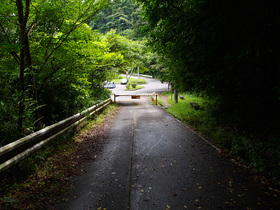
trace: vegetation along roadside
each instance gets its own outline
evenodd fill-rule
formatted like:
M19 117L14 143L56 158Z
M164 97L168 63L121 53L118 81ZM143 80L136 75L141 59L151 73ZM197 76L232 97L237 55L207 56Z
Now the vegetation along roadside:
M125 91L126 90L135 90L139 89L144 88L144 86L140 86L140 84L147 84L146 80L144 79L139 79L131 78L127 84L126 87Z
M204 136L220 146L220 147L229 151L231 155L237 156L243 163L256 171L260 174L270 179L274 183L278 185L280 184L280 169L279 165L280 155L280 147L277 143L277 137L270 133L264 130L261 131L249 132L247 127L240 127L239 119L230 119L223 114L220 110L218 100L209 99L208 97L204 96L187 93L179 93L180 96L177 104L172 101L170 92L164 92L162 96L168 96L169 100L168 101L172 106L168 107L167 111L175 117L191 126L195 130L202 134ZM198 107L190 104L196 103Z
M98 152L107 139L107 132L113 119L120 108L115 105L110 105L100 114L89 120L85 126L73 137L67 135L53 143L44 149L38 152L27 160L29 164L29 173L24 177L20 174L16 174L19 176L14 176L11 171L1 175L0 188L1 199L0 197L0 209L44 209L57 202L64 199L63 196L74 184L74 176L83 173L85 165L90 161L94 160L98 154ZM17 169L24 168L19 166ZM12 176L15 178L11 179Z
M135 90L139 89L144 88L144 86L140 86L140 84L147 84L147 81L144 79L130 78L128 83L127 83L125 91L126 90ZM121 80L127 77L123 76L118 76L118 78L112 80L112 82L117 83L117 84L122 82L121 81Z

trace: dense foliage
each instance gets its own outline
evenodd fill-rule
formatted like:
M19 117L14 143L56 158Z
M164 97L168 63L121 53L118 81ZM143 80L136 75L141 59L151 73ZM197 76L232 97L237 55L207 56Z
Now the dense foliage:
M112 2L107 0L80 2L82 1L59 1L55 0L45 1L40 0L32 1L15 1L5 0L0 3L0 101L0 132L1 138L0 145L4 145L24 135L24 130L28 129L32 132L45 126L72 115L108 96L108 91L103 88L103 82L112 78L119 71L125 72L126 69L138 63L139 57L140 45L117 34L113 30L103 35L94 30L86 24L93 19L97 12L112 4Z
M89 25L94 29L99 29L97 30L103 33L106 33L112 29L116 30L119 35L125 36L130 39L135 40L141 40L145 35L141 32L141 28L145 23L141 15L142 8L141 5L137 4L136 1L130 0L118 0L109 7L101 11L97 14L98 18L90 21Z
M264 129L270 132L278 130L279 122L280 92L280 78L279 69L280 55L279 50L280 43L278 25L280 19L279 12L280 6L278 2L272 1L247 1L193 0L186 1L182 0L175 1L169 0L139 0L143 5L144 14L148 22L146 29L150 37L150 45L158 52L165 57L168 72L165 76L167 80L172 82L183 90L193 90L206 93L220 98L223 111L228 111L226 115L239 120L237 124L247 129L257 131Z

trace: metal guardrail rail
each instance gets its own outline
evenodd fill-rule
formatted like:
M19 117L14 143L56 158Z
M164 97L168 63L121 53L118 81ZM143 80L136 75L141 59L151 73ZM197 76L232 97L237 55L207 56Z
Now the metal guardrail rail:
M137 94L137 93L135 94L115 94L113 95L114 101L115 104L116 102L116 98L122 96L130 96L132 100L133 99L140 99L140 97L151 97L152 101L156 104L154 105L157 105L158 98L158 94L156 93L151 94L149 93L141 93Z
M95 105L84 111L47 127L29 135L15 141L0 148L0 173L4 171L27 157L38 150L57 137L65 133L69 130L75 127L85 120L90 116L102 109L111 103L111 99L107 99L107 100Z

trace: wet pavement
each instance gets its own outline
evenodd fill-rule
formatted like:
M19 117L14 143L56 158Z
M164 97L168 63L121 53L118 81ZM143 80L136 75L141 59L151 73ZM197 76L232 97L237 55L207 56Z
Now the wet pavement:
M152 209L252 209L279 209L279 203L270 191L261 188L236 165L226 158L222 157L215 148L198 136L193 133L183 124L170 115L167 111L157 106L151 105L149 98L144 98L132 100L128 97L120 97L117 102L123 106L114 122L107 141L96 160L89 165L86 173L76 178L77 185L67 196L68 202L61 203L53 208L60 209Z

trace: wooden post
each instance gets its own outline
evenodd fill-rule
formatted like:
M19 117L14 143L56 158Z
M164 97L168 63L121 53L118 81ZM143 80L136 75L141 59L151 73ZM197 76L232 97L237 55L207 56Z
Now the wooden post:
M156 93L156 106L157 104L157 97L158 95Z
M116 95L114 93L114 103L116 103Z
M172 101L172 96L173 86L171 83L171 99Z

